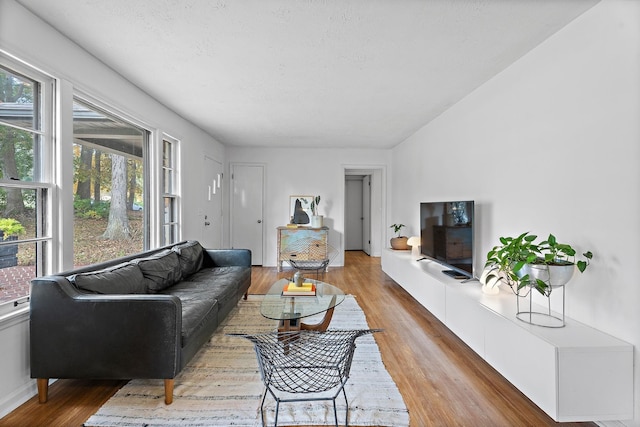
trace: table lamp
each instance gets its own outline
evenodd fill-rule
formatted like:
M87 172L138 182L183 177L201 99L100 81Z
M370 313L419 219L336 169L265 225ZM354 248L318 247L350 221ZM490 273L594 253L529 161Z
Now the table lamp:
M413 236L408 239L407 244L408 245L412 247L412 256L418 257L420 254L420 247L421 241L419 236Z

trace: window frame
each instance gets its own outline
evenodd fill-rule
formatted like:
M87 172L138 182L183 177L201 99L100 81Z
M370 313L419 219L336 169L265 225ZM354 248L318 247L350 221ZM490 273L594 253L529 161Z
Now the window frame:
M56 167L58 150L56 134L57 112L57 80L44 72L19 60L0 49L0 64L10 72L33 82L38 86L33 88L33 113L37 115L37 120L34 116L33 129L1 121L2 125L30 133L39 140L34 146L33 173L32 181L25 181L0 178L0 186L4 188L15 188L23 190L34 190L37 194L36 200L38 205L35 213L37 226L35 237L18 240L17 244L35 243L38 247L35 258L35 277L50 274L59 261L59 257L53 249L57 240L57 230L53 221L53 214L57 201ZM0 303L0 317L16 314L29 309L30 293L18 298ZM11 243L0 242L0 246Z
M111 116L127 122L144 130L146 134L143 151L145 225L144 250L161 246L164 220L164 196L171 197L175 206L175 217L171 224L176 228L172 238L177 242L182 238L181 141L165 133L158 127L136 118L135 112L129 113L112 100L95 96L92 91L84 90L65 78L48 73L39 68L0 48L0 64L12 73L38 83L40 98L36 109L40 115L38 130L23 129L38 135L40 139L34 155L34 181L17 181L0 179L0 185L39 191L44 197L41 207L45 209L35 215L40 228L36 237L21 240L20 244L29 243L40 244L44 251L38 251L35 261L40 263L37 269L36 277L70 269L73 262L73 224L71 219L73 215L73 193L70 189L69 180L72 176L72 162L69 158L73 143L73 103L79 101ZM164 140L171 142L173 162L172 172L174 183L172 192L164 193L163 162ZM28 311L30 305L24 304L5 312L11 301L0 303L0 319ZM29 295L24 296L22 303L29 301Z
M143 203L145 207L143 217L143 229L144 231L142 252L150 249L153 245L155 240L153 234L155 233L150 225L154 223L153 219L154 209L147 209L147 206L151 206L151 197L153 185L152 181L156 180L151 160L153 156L153 142L158 131L142 121L135 118L130 115L123 112L109 102L103 101L80 90L74 88L72 97L73 103L78 102L107 116L126 122L131 125L139 128L143 131L145 135L142 148L143 152L142 160L144 181L143 184ZM71 121L73 123L73 111L71 111Z
M181 224L180 171L179 169L180 141L168 135L163 134L160 143L161 147L160 174L161 201L160 222L160 246L163 246L179 242L181 238ZM172 202L172 221L166 221L165 208L165 204L168 199ZM170 144L170 165L165 165L165 144ZM166 187L166 172L169 172L172 184L169 192L165 191ZM170 241L165 240L166 235L165 228L170 227L172 231Z

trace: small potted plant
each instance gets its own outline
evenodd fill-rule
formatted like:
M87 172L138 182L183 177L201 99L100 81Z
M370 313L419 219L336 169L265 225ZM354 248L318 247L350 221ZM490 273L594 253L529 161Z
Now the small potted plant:
M25 229L20 222L12 218L0 218L0 241L17 240L18 236L25 233ZM18 244L12 244L10 245L0 245L0 264L1 268L9 267L17 265L17 260Z
M314 228L321 228L323 225L323 216L318 214L318 208L321 198L321 196L315 196L312 201L310 206L312 213L311 222L311 226Z
M516 237L500 237L500 244L488 252L485 267L490 270L487 279L495 278L508 284L516 294L520 295L523 288L534 288L543 295L548 296L553 288L566 284L572 277L576 267L581 273L585 271L593 255L590 250L582 254L585 259L576 261L576 250L569 244L559 243L553 234L549 234L546 240L536 244L537 236L525 232Z
M391 238L390 242L392 249L397 250L408 250L409 248L407 243L408 237L400 235L401 229L406 226L403 224L393 224L389 227L394 229L397 236L392 238Z
M12 218L0 218L0 237L3 240L16 240L17 236L25 233L25 229L20 222Z

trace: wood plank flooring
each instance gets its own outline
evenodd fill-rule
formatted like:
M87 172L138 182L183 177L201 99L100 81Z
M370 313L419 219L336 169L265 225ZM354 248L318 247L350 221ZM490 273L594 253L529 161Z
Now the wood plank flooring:
M398 386L410 413L411 427L444 426L485 426L489 427L542 426L595 426L595 423L556 423L486 363L407 293L381 271L380 258L372 258L359 251L348 251L346 255L344 268L332 268L324 276L324 280L341 288L345 293L355 295L372 328L383 328L384 332L375 335L386 367ZM50 387L49 402L40 405L35 397L0 420L0 426L80 426L126 382L117 381L59 380ZM276 279L291 276L292 269L278 273L275 268L254 267L252 271L252 286L249 293L264 294Z

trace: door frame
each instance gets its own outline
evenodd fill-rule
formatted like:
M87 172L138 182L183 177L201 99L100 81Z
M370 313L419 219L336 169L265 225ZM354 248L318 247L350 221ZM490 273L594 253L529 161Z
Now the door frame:
M384 246L384 239L386 235L386 217L387 210L386 206L387 192L387 169L386 165L343 165L344 178L343 181L343 197L346 193L346 175L371 175L371 200L369 213L371 222L371 251L370 256L375 257L381 257ZM346 224L346 213L343 209L343 224ZM343 260L345 248L343 244L342 249Z

